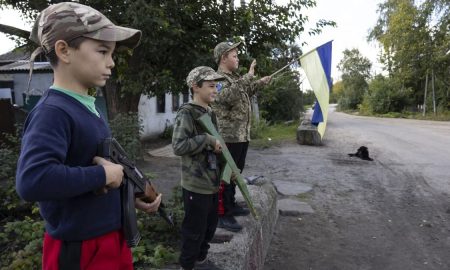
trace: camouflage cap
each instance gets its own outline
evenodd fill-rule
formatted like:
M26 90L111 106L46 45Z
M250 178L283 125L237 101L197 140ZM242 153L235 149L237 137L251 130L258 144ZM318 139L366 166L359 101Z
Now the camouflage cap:
M233 43L231 42L220 42L214 49L214 58L217 64L218 62L219 64L221 56L225 53L235 48L239 47L242 43L242 42Z
M34 62L36 56L43 52L47 53L51 52L54 48L55 43L59 40L63 40L67 42L79 37L85 37L97 40L104 41L118 42L118 46L122 45L133 49L138 45L142 35L141 31L135 29L117 26L112 23L108 18L98 11L90 7L74 2L63 2L49 6L43 10L38 16L34 24L30 35L30 39L40 46L31 54L30 61L30 69L27 89L25 94L28 94L32 77Z
M190 71L186 79L186 84L187 82L188 87L192 87L193 84L203 80L204 81L220 81L225 79L225 77L221 75L214 71L211 67L203 66L199 66Z
M98 11L88 6L72 2L62 2L48 7L41 12L36 20L31 33L30 39L39 45L45 53L52 51L57 40L69 41L81 36L103 41L115 41L132 49L137 46L141 37L141 31L134 29L117 26L112 23L108 18Z

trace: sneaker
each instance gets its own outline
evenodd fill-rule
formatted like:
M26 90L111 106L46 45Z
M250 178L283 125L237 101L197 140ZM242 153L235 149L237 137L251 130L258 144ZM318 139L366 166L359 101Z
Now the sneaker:
M234 232L238 232L243 229L242 228L242 227L236 220L233 216L221 216L219 218L217 227L222 228L229 231Z
M196 266L195 264L194 270L222 270L222 269L216 266L213 262L206 259L201 263L197 261Z
M246 216L250 214L250 212L248 208L247 207L243 207L241 206L236 204L231 211L230 211L233 216Z

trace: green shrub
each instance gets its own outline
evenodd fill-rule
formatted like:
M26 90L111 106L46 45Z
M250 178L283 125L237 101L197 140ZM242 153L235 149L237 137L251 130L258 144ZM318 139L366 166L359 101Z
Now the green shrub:
M412 89L402 87L400 83L393 79L379 75L370 82L368 92L365 94L364 99L360 108L361 112L367 114L382 114L390 112L401 112L411 103L408 97L412 93Z
M142 149L140 140L139 138L142 128L138 114L130 112L126 114L117 114L115 118L111 120L109 124L113 135L115 139L119 142L128 155L131 160L135 160L141 158L142 154L141 149Z

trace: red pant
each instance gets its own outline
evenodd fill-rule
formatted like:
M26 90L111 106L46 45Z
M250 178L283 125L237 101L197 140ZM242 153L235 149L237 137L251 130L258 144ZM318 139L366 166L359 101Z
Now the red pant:
M132 256L130 248L128 247L121 231L115 231L92 239L82 241L81 244L80 269L85 270L101 270L105 269L112 270L133 270ZM44 236L42 270L64 270L59 268L59 259L61 247L63 241L52 238L46 232Z

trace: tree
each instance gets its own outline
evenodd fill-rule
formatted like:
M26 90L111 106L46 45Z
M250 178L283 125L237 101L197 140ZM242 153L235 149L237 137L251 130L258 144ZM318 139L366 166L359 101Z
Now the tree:
M366 90L368 85L367 81L370 77L371 63L369 59L361 55L358 49L353 49L351 50L347 49L342 53L344 54L343 59L338 63L338 68L342 73L342 77L343 89L338 102L340 109L356 109L358 105L362 102L363 96Z
M115 23L143 30L143 38L140 46L130 55L123 53L117 57L113 83L109 83L106 92L110 107L118 107L116 111L136 111L139 98L141 94L157 95L168 91L176 93L187 90L184 81L186 74L194 67L200 65L216 66L212 58L214 45L228 39L242 39L245 43L246 54L258 59L275 57L277 53L285 51L304 30L304 24L308 19L301 14L303 9L315 6L315 0L291 1L284 5L275 4L272 0L255 0L236 8L233 0L223 1L208 0L202 1L174 0L161 1L129 0L82 0L78 2L97 8ZM61 1L0 0L0 6L9 5L21 11L28 19L33 20L38 11L49 5ZM320 29L328 25L335 26L334 22L320 20L315 28L309 31L314 34L320 33ZM248 66L251 59L244 57L241 62L244 66Z
M437 103L447 103L448 97L446 93L448 90L450 61L449 57L444 57L450 42L449 28L450 6L448 0L424 0L419 6L412 0L387 0L378 7L379 18L375 26L370 32L368 39L379 42L383 49L380 60L385 63L389 76L402 84L397 91L402 91L408 88L412 88L411 96L413 105L421 104L424 99L423 92L427 78L433 74L440 80L436 86Z

